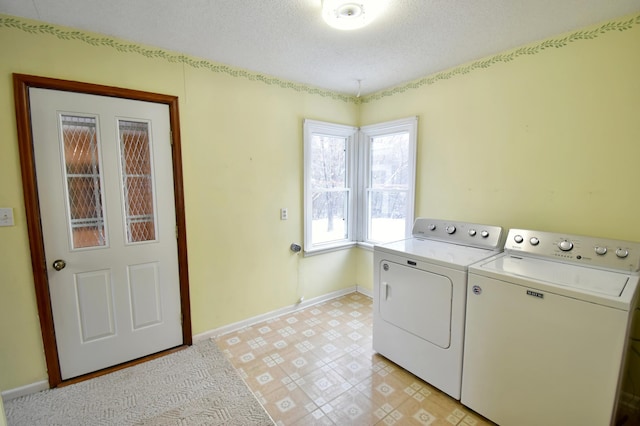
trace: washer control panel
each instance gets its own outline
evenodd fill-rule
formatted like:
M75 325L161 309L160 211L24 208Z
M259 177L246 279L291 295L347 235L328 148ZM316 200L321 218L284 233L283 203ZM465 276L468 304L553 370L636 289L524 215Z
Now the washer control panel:
M412 233L414 237L421 238L438 240L463 245L492 249L502 249L504 238L504 233L502 228L498 226L471 223L450 221L437 219L423 218L417 218L414 224Z
M523 255L530 255L547 258L594 267L636 272L640 270L640 243L636 242L609 239L576 235L563 234L540 231L517 229L510 229L505 244L505 251L517 252Z

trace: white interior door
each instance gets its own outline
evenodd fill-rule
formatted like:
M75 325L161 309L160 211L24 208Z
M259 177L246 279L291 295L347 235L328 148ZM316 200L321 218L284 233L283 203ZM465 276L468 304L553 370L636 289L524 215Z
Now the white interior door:
M182 344L181 311L169 113L167 105L156 103L38 88L29 88L30 105L39 202L53 318L62 379L67 379L125 362Z

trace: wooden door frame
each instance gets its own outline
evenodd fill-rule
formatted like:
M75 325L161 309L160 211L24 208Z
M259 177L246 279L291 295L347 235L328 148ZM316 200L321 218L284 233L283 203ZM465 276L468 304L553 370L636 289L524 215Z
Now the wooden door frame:
M178 97L174 96L107 86L21 74L13 74L14 97L24 198L36 298L50 387L54 387L96 376L155 357L155 355L132 361L69 380L62 379L54 327L41 221L41 213L39 203L30 112L29 88L40 88L89 94L158 103L168 105L171 133L173 173L177 236L178 258L182 320L183 346L192 345L192 335L187 261L186 222L185 217ZM174 348L160 353L172 352Z

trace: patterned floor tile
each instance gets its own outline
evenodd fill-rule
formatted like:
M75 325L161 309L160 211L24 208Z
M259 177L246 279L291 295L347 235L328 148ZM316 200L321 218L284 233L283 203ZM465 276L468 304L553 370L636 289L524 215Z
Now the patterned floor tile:
M374 424L380 420L373 409L372 401L357 390L357 389L353 388L326 404L322 407L322 411L337 425L365 426Z
M279 366L283 371L290 376L296 379L300 378L316 370L327 365L310 350L306 350L300 351L297 347L293 346L284 349L278 353L286 360Z
M295 382L311 399L319 408L348 390L352 387L347 381L335 372L329 366L324 366L295 381Z
M299 420L293 423L294 426L328 426L336 424L320 409L318 409Z
M484 426L493 425L455 400L375 352L372 347L373 301L369 297L356 292L254 325L218 338L218 344L278 425L431 425Z
M427 397L423 399L410 398L386 417L383 421L383 424L394 425L394 424L403 425L428 426L450 426L454 425L463 426L487 426L493 424L464 409L455 407L450 404L447 408L433 402Z
M373 370L371 364L371 359L358 352L355 353L351 352L327 364L342 377L347 380L350 384L354 386L371 377L373 373Z
M410 397L405 390L409 385L404 381L397 378L393 375L381 376L375 374L357 385L356 389L372 401L373 408L378 418L382 418L397 408Z
M289 375L285 371L280 368L280 363L284 363L285 359L274 359L277 355L271 356L266 356L259 365L255 365L254 368L246 369L241 369L241 376L252 390L261 392L267 394L282 386L288 382Z
M294 424L311 413L317 410L317 407L305 393L299 388L294 383L289 386L283 386L267 394L263 394L260 392L254 392L259 401L278 425L289 425Z

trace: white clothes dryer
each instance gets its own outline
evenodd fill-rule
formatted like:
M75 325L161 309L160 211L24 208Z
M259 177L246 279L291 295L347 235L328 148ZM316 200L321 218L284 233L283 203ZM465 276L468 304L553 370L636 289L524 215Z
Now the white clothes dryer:
M500 252L504 240L502 227L425 218L419 218L415 221L411 238L404 240L374 246L374 277L373 348L380 354L456 399L460 399L468 266Z
M504 252L470 267L469 272L462 396L463 404L502 426L528 426L551 425L576 426L613 424L632 315L638 296L638 271L640 267L640 243L519 229L511 229L507 238Z

